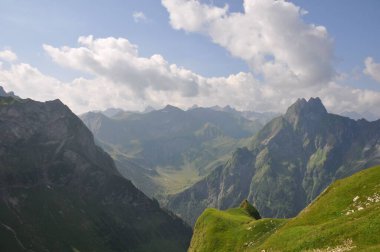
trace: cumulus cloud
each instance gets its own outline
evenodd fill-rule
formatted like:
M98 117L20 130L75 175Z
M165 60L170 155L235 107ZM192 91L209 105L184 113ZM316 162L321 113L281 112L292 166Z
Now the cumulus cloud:
M290 2L283 0L244 0L244 13L230 13L227 6L222 8L202 3L196 0L161 0L169 13L171 26L175 29L201 33L211 38L213 42L225 48L234 56L245 60L250 66L255 74L263 76L266 82L272 85L289 87L302 86L325 85L335 77L333 62L334 58L332 41L325 27L312 24L306 24L301 17L307 12Z
M257 80L253 74L242 72L225 77L217 77L207 78L170 64L173 72L180 71L181 78L177 78L178 86L186 85L188 78L195 78L191 81L196 83L198 87L197 95L187 96L176 88L172 89L159 88L149 85L145 87L143 96L136 96L135 87L110 78L108 73L99 74L93 70L91 60L84 60L82 65L74 64L72 68L94 74L91 78L80 77L68 82L63 82L53 77L44 74L36 68L28 64L22 63L14 63L6 67L0 67L0 83L5 89L14 91L17 95L43 101L59 98L75 112L79 114L91 110L100 110L112 107L118 107L133 110L143 110L148 104L157 107L161 107L169 103L184 108L197 104L201 106L212 106L216 104L223 106L231 105L239 109L247 109L261 111L282 111L299 97L320 96L329 110L334 112L351 111L363 112L372 111L379 115L380 101L380 93L378 92L347 87L331 82L323 89L312 87L305 89L295 89L289 92L283 89L268 85L264 85L261 81ZM137 81L145 82L145 71L137 71L134 75ZM66 61L62 61L61 64L68 66ZM106 72L111 70L101 68Z
M10 50L2 50L4 51L0 51L0 59L8 62L12 62L17 60L17 55L13 52Z
M95 39L91 36L86 37L80 37L78 40L80 47L75 48L65 47L58 48L48 45L43 46L45 50L51 57L54 61L62 66L85 72L105 79L109 82L112 82L132 89L135 95L141 98L145 97L147 88L154 90L161 91L174 91L179 92L184 96L194 96L198 94L199 90L199 76L190 71L173 64L169 64L162 56L157 54L153 55L149 58L139 57L137 46L131 43L125 38L110 38Z
M367 57L364 62L365 66L364 73L372 78L376 81L380 83L380 63L376 63L372 57Z
M242 110L273 111L283 112L293 102L300 97L320 96L330 111L337 112L350 111L365 112L370 111L380 116L380 92L353 88L340 85L332 81L325 85L322 89L318 86L309 86L305 88L297 88L289 90L281 86L269 85L256 77L253 73L242 72L224 77L205 77L177 65L168 63L162 55L153 55L149 57L141 57L138 52L138 47L124 38L107 38L95 39L91 36L78 38L78 47L62 47L58 48L48 45L43 45L46 51L53 61L62 66L86 73L86 78L80 77L68 82L63 82L56 78L47 75L29 64L14 62L0 66L0 83L6 90L13 91L20 96L42 101L59 98L75 112L79 114L91 110L101 110L112 107L118 107L129 110L142 110L147 106L162 107L166 104L170 104L184 108L197 104L201 106L230 105Z
M139 23L139 22L143 22L147 21L147 18L144 13L139 11L134 11L132 15L134 22Z

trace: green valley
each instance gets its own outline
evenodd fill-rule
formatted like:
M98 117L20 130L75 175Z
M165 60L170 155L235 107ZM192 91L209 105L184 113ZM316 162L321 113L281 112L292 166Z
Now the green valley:
M144 113L120 111L107 116L99 112L89 112L80 117L93 133L97 140L99 145L105 149L113 158L120 172L146 194L159 199L162 203L166 203L166 196L180 192L194 184L212 172L216 167L225 163L237 147L247 145L252 137L262 126L261 121L265 121L272 114L263 114L261 119L259 112L251 116L255 121L247 119L239 112L230 108L193 108L186 111L169 105L162 109Z

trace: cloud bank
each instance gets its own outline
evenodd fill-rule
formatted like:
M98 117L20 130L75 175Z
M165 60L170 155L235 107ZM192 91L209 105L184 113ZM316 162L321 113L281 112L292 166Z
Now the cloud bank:
M78 38L77 46L68 46L56 47L47 44L43 45L44 52L59 66L71 69L84 74L68 82L63 82L53 76L49 76L29 64L17 62L17 55L10 51L0 58L0 85L22 97L28 97L39 100L60 99L77 113L114 107L130 110L142 110L147 106L162 107L168 104L186 108L196 104L200 106L231 105L241 110L274 111L282 112L299 97L321 97L328 110L337 113L346 111L371 112L380 116L380 92L350 87L342 84L334 69L333 43L325 27L305 23L302 18L306 12L290 2L266 0L244 1L244 13L230 13L227 5L221 8L191 0L163 0L162 4L168 9L171 26L175 29L203 34L235 56L245 60L251 68L251 72L240 72L229 76L205 77L190 70L169 62L162 55L156 54L149 57L142 57L139 53L138 46L132 43L126 38L95 38L91 36L83 36ZM366 62L366 73L376 78L379 65L369 58ZM1 64L1 60L7 60L7 64Z
M282 0L244 0L244 13L230 13L227 6L222 8L200 3L195 0L161 0L169 13L170 23L174 29L200 33L206 35L215 43L225 48L234 56L245 60L256 75L262 75L267 83L278 86L297 87L302 86L325 85L334 78L335 74L333 63L334 58L332 42L325 27L305 23L301 18L306 12L293 4Z

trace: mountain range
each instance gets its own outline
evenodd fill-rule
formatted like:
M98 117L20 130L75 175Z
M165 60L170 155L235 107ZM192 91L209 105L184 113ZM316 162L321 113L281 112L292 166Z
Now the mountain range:
M58 100L42 102L8 96L0 98L0 247L0 251L151 251L186 251L193 231L183 221L167 211L160 208L158 202L147 197L118 172L111 157L95 144L93 136L80 119Z
M262 128L262 124L257 120L253 121L247 119L238 113L221 111L210 108L195 108L185 111L168 104L165 108L158 110L153 110L142 113L126 111L119 111L111 116L107 110L108 117L104 112L91 112L81 115L81 119L93 133L99 145L103 147L114 159L119 170L124 176L128 178L140 189L149 196L153 196L164 202L166 195L179 192L195 183L208 174L217 166L224 163L231 152L240 146L244 146L257 131Z
M299 99L283 114L269 121L271 114L251 113L251 119L230 107L194 108L185 111L169 105L159 110L150 109L142 113L113 109L101 112L88 112L79 118L59 100L40 102L20 98L0 88L0 251L185 251L189 246L192 230L183 220L195 226L189 251L348 251L353 249L377 252L380 242L376 232L379 228L379 166L368 169L364 168L380 164L380 120L369 122L328 113L319 98ZM159 207L160 203L179 216Z
M238 148L226 162L216 168L207 176L182 192L169 196L167 207L184 219L189 223L194 224L198 216L208 207L223 209L234 207L246 198L253 203L262 216L279 218L294 217L336 179L343 178L363 169L380 163L380 120L369 122L363 119L357 121L327 112L319 98L311 98L310 100L300 99L287 109L286 114L273 119L260 130L246 147Z

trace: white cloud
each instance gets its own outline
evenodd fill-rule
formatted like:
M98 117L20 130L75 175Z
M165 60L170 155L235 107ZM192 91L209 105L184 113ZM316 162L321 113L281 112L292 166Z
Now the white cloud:
M4 51L0 51L0 59L8 62L12 62L17 60L17 55L13 52L10 50L2 50Z
M147 21L147 18L144 13L139 11L134 11L132 15L134 22L139 23L139 22L143 22Z
M364 73L372 78L376 81L380 83L380 63L376 63L372 57L367 57L364 62L365 64L365 66Z
M161 55L154 55L146 58L139 55L137 46L122 38L107 38L97 39L90 36L79 38L79 47L66 47L56 48L48 45L44 45L45 50L57 64L88 74L88 78L79 77L69 82L63 82L51 76L48 76L29 64L13 62L0 67L0 83L7 91L14 91L17 95L43 101L59 98L76 113L81 113L91 110L99 110L111 107L118 107L130 110L142 110L148 105L159 107L170 104L184 108L197 104L200 106L231 105L239 109L263 111L278 111L282 112L299 97L311 97L319 96L323 101L330 111L337 112L350 111L365 112L369 111L380 116L380 92L352 88L330 82L321 89L318 85L291 89L287 87L270 85L258 79L251 73L242 72L225 77L204 77L189 70L167 62Z
M57 48L47 45L43 46L45 50L52 58L56 63L66 67L92 74L97 77L106 79L108 82L112 82L129 88L133 91L135 95L141 98L145 97L145 92L148 88L159 91L174 91L179 92L184 96L194 96L198 94L199 80L201 77L187 70L173 64L169 64L162 56L157 54L153 55L149 58L144 58L139 56L137 46L130 43L127 39L121 38L110 38L95 39L91 36L86 37L80 37L78 41L81 46L77 48L71 48L67 47Z
M263 76L266 82L278 86L302 86L325 85L336 76L333 66L333 54L332 41L329 37L325 27L305 23L301 17L307 13L292 3L282 0L244 0L244 13L232 13L228 11L228 5L223 8L205 4L195 0L161 0L169 13L171 26L175 29L180 29L190 32L198 32L209 36L213 42L225 48L234 56L245 60L251 67L255 74Z

